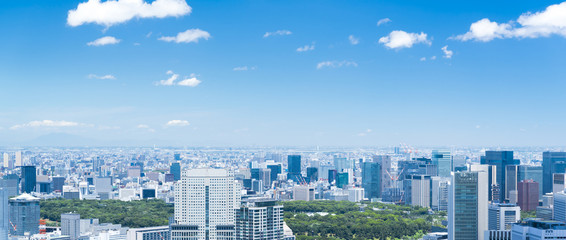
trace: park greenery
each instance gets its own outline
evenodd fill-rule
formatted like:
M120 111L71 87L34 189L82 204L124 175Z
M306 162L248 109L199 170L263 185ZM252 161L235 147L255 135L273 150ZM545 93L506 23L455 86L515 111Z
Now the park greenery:
M293 231L299 240L307 240L318 239L322 240L347 239L418 239L431 230L432 225L440 225L439 222L446 217L442 214L429 214L427 208L378 203L354 203L346 201L290 201L288 202L283 202L284 208L284 218L286 223Z
M80 213L81 219L98 218L100 223L107 223L120 224L123 226L133 228L168 225L168 217L173 216L174 210L173 205L167 204L164 201L155 199L149 200L129 201L129 202L117 200L76 200L54 199L40 201L41 218L53 221L60 222L61 213Z

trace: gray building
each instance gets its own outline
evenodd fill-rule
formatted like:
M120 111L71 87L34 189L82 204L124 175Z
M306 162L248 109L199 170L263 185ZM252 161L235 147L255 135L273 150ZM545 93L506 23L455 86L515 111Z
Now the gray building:
M157 227L137 228L129 229L127 233L127 240L169 240L170 238L170 227L168 226L159 226Z
M24 233L35 234L39 233L40 208L39 203L40 199L25 193L17 197L11 198L9 201L9 205L10 211L9 218L11 223L14 227L9 229L12 236L24 236Z
M9 227L9 210L8 197L9 199L8 191L6 188L0 187L0 239L8 239Z
M74 240L79 239L80 235L80 214L67 213L65 214L61 214L61 234L70 237L70 240Z
M283 206L278 204L274 199L264 198L249 198L243 200L240 208L236 215L236 240L276 240L283 239Z

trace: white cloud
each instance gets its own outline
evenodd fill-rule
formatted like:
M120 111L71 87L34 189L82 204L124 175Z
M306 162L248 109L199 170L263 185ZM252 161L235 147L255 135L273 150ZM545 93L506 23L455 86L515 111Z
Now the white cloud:
M373 131L371 130L373 129L367 129L366 131L358 133L357 136L364 137L362 136L366 136Z
M353 45L357 45L359 42L359 38L357 38L353 35L349 35L348 40L349 38L349 42Z
M470 29L467 33L453 37L456 39L463 41L472 40L486 42L497 38L501 39L506 38L530 38L547 37L555 35L566 37L566 2L561 3L548 6L545 10L533 13L528 12L523 14L515 21L511 21L508 23L501 23L493 22L486 18L480 20L471 24Z
M377 26L379 26L386 23L391 22L391 19L387 18L382 18L384 19L380 19L377 23Z
M432 56L431 58L430 56L430 60L436 60L437 57L436 56Z
M67 18L67 24L74 27L89 23L93 23L109 27L113 25L126 22L134 18L155 18L178 17L191 13L191 7L187 4L185 0L156 0L148 3L143 0L109 0L105 1L97 0L89 0L86 2L80 3L75 10L69 10Z
M114 80L117 78L114 76L109 74L105 75L99 75L101 76L94 74L89 74L88 77L90 79L104 79L102 80L107 79Z
M198 43L199 39L203 39L207 40L210 38L210 34L208 32L198 29L189 29L187 30L179 33L175 36L167 36L161 37L158 39L164 41L168 42L185 43L189 43L193 42Z
M420 34L416 33L408 33L404 31L396 30L398 31L393 31L387 36L383 37L379 39L379 43L383 44L387 47L393 49L407 48L411 48L415 44L420 43L431 44L431 41L427 39L427 34L422 32Z
M179 126L179 127L191 125L190 124L188 121L184 120L172 120L168 122L167 121L166 126Z
M173 72L173 71L170 70L166 72L166 74L171 75L168 79L162 80L156 83L156 85L169 86L177 85L180 86L196 87L197 86L201 83L201 80L197 79L195 74L194 73L189 76L191 77L186 77L182 80L177 82L177 79L178 81L180 75Z
M194 76L185 79L180 81L177 85L182 86L195 87L197 86L202 82L199 80Z
M347 61L343 60L345 61L327 61L319 62L317 65L317 69L328 68L337 68L345 66L351 66L356 67L359 65L355 62L351 61Z
M279 36L287 35L291 35L292 33L291 31L287 30L276 30L278 31L271 32L267 32L262 36L265 38L272 36L274 36L281 35Z
M311 51L315 49L315 47L314 43L311 45L306 45L302 47L297 48L296 51L298 52L302 52Z
M444 57L448 59L451 59L453 55L453 51L449 50L448 51L448 47L447 45L441 48L441 49L444 53Z
M106 36L87 43L88 46L100 46L109 45L118 44L121 40L111 36Z
M156 131L147 125L145 124L140 124L136 127L139 129L145 129L150 132L154 132Z
M256 70L257 67L255 66L250 67L246 66L237 66L239 67L235 67L234 66L233 71L241 71Z
M48 127L72 127L82 125L86 125L75 122L65 121L43 120L41 121L32 121L28 123L16 125L10 127L11 130L15 130L25 128L29 128Z
M421 56L420 61L426 61L426 57L422 57Z

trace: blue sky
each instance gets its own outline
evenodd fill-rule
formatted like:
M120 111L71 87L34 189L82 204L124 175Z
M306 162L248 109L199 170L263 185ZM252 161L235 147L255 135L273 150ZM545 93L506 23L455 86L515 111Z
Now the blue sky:
M114 144L122 143L196 145L393 145L401 142L416 145L565 145L566 95L566 4L558 1L244 1L203 1L159 0L154 2L138 0L102 1L5 1L0 8L0 27L3 33L0 39L0 145L20 144L51 133L64 133Z

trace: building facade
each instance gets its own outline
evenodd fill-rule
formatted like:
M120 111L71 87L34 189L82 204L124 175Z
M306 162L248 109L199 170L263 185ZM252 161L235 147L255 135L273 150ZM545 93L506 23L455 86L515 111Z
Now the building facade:
M276 200L265 198L250 198L242 200L241 206L236 215L236 240L279 240L283 239L283 206L277 204Z
M488 196L488 191L487 184L488 180L487 173L483 171L477 172L455 172L451 173L451 181L449 189L448 222L448 233L449 239L456 240L484 240L484 231L488 230Z
M39 233L40 207L39 203L40 199L32 196L26 193L25 193L17 197L11 198L9 201L10 214L9 215L10 222L12 226L10 229L10 234L14 236L24 236L25 233L28 233L32 235Z

